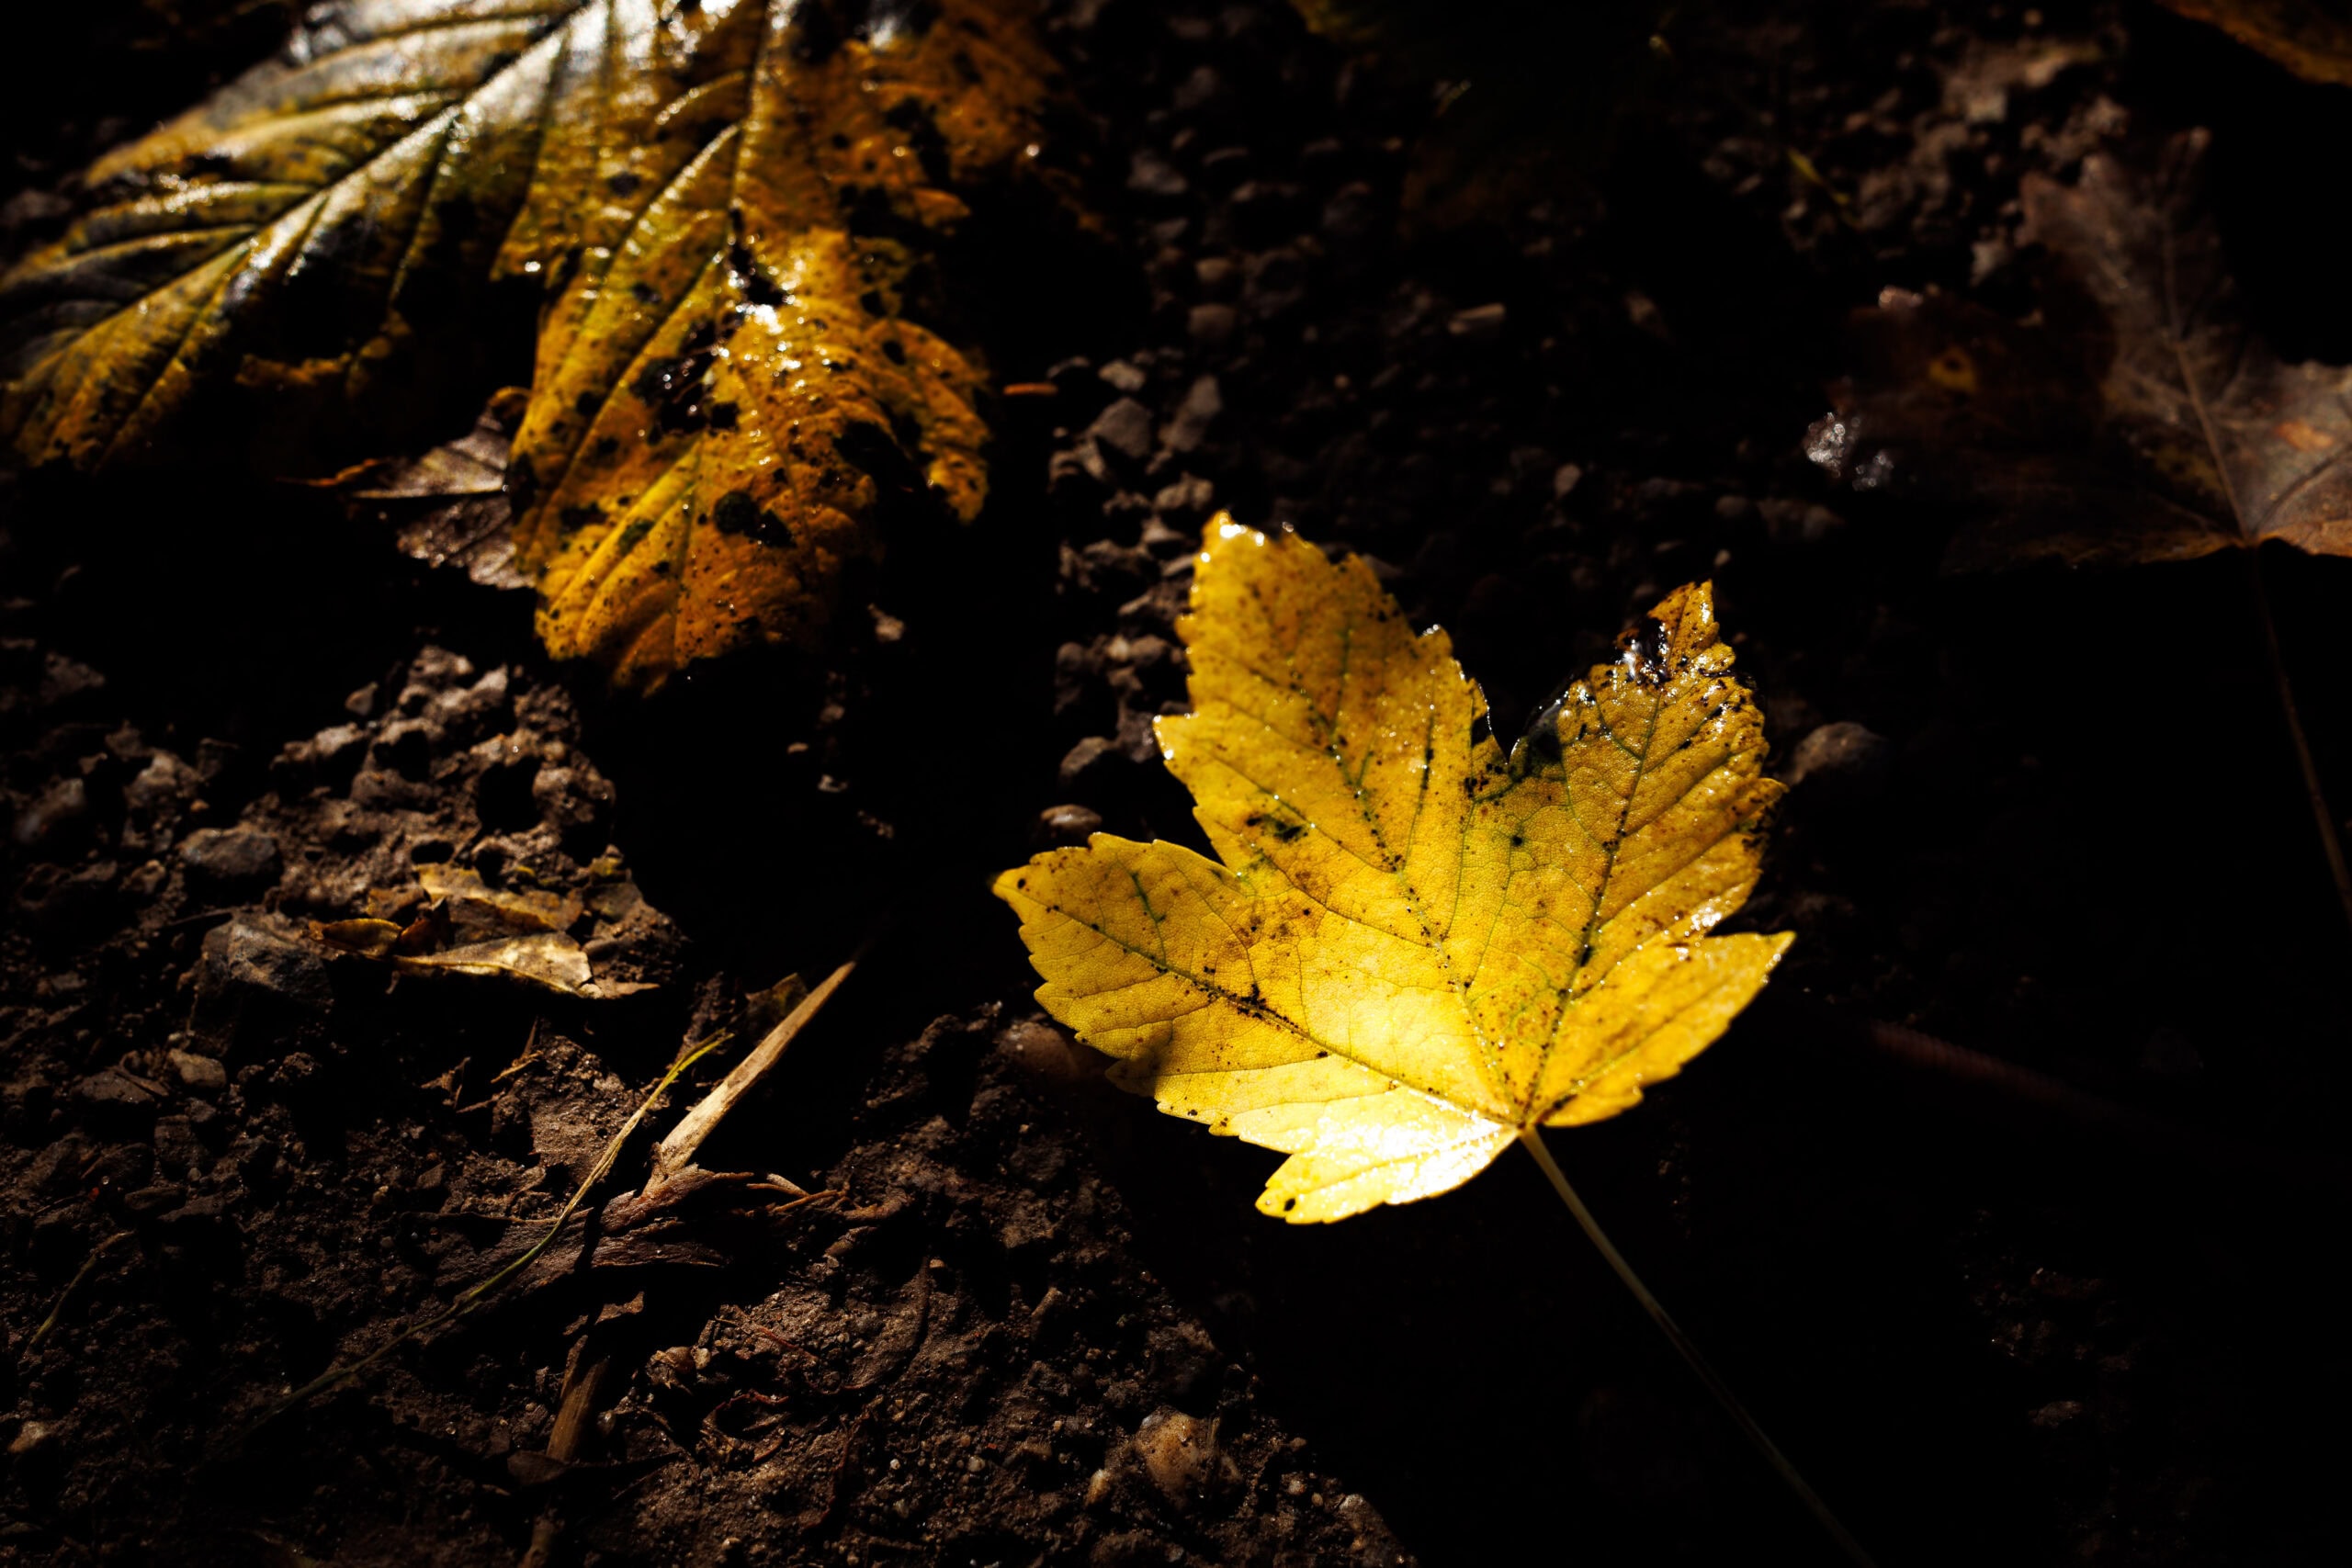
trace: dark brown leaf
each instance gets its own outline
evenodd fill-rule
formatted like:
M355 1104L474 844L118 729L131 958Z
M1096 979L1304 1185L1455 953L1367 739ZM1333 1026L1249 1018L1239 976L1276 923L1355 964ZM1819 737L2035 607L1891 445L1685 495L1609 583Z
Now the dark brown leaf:
M1808 434L1807 454L1851 488L1961 500L1980 517L1953 545L1952 565L1983 570L2048 558L2080 565L2187 558L2273 538L2313 553L2352 555L2352 373L2336 367L2283 364L2246 324L2200 189L2204 133L2175 139L2145 174L2104 154L2086 159L2076 185L2030 176L2023 187L2027 238L2045 247L2054 273L2041 320L2029 325L1951 297L1890 291L1852 321L1856 372L1833 391L1836 410Z

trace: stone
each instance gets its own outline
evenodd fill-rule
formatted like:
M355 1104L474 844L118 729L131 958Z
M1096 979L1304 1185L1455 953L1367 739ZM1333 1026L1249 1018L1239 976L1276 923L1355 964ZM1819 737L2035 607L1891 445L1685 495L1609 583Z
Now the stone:
M20 812L11 831L17 844L35 856L44 858L68 858L80 849L89 834L90 804L85 782L77 776L56 780Z
M1279 246L1249 256L1244 266L1243 303L1250 315L1261 320L1270 320L1286 312L1301 301L1309 277L1305 259L1295 247Z
M209 1094L220 1092L228 1086L224 1065L215 1057L172 1048L166 1055L167 1064L183 1087L194 1092Z
M205 934L196 972L193 1026L206 1037L242 1048L249 1055L256 1052L276 1055L316 1035L332 1005L333 992L323 958L313 948L294 939L267 917L242 913Z
M1134 1448L1147 1476L1160 1493L1180 1507L1188 1506L1210 1492L1238 1481L1238 1466L1218 1449L1215 1423L1164 1405L1144 1419L1134 1438Z
M153 1216L178 1207L187 1198L187 1189L179 1183L164 1182L130 1191L122 1195L121 1205L125 1212L135 1216Z
M1083 844L1091 834L1102 829L1102 818L1099 812L1080 805L1064 804L1047 807L1039 814L1036 831L1033 836L1042 847Z
M1069 790L1091 789L1099 786L1125 769L1125 756L1118 739L1091 735L1070 748L1059 765L1057 778L1062 787Z
M1162 436L1165 443L1173 452L1189 453L1197 449L1205 440L1212 424L1223 411L1221 389L1216 378L1204 375L1193 381Z
M1215 488L1211 480L1188 472L1158 491L1153 498L1154 508L1163 516L1180 523L1197 524L1208 515L1215 502Z
M1208 351L1221 348L1233 337L1238 320L1238 311L1231 304L1211 302L1192 306L1187 316L1187 330L1190 340L1198 348Z
M46 655L40 692L40 705L45 709L67 708L104 691L107 682L103 674L89 666L51 650Z
M194 769L173 752L158 750L149 760L145 767L123 786L124 802L131 810L150 816L158 816L177 810L200 794L202 781Z
M602 840L604 826L616 798L612 784L582 759L566 765L541 767L530 782L530 795L545 822L555 828L567 843L594 847Z
M1098 446L1140 463L1153 448L1153 422L1149 412L1143 404L1130 397L1121 397L1102 412L1092 423L1089 432Z
M242 827L231 829L201 829L188 835L178 854L193 888L212 897L237 898L254 896L276 885L283 870L283 858L275 838L261 829Z
M1139 547L1156 558L1164 560L1191 554L1194 548L1194 537L1170 526L1155 515L1147 519L1140 532Z
M1256 163L1251 149L1242 146L1227 146L1212 150L1202 157L1199 167L1204 185L1211 191L1220 193L1233 190L1248 178Z
M1172 198L1183 196L1189 190L1189 183L1182 172L1164 160L1149 152L1137 152L1133 159L1126 185L1129 189L1147 196Z
M332 786L345 785L368 754L370 734L366 727L356 724L343 724L327 728L307 739L288 744L272 762L272 772L287 774L300 785L322 784Z
M1131 395L1144 389L1148 378L1146 371L1128 360L1113 360L1103 365L1096 373L1097 378L1122 395Z
M113 1130L147 1123L154 1115L160 1104L157 1095L118 1070L108 1069L83 1078L75 1087L72 1095L85 1116L93 1126Z
M1487 341L1499 336L1507 321L1507 307L1498 301L1456 311L1448 321L1447 331L1454 338L1472 341Z
M1893 747L1887 739L1857 722L1843 721L1821 725L1804 737L1793 752L1786 779L1792 791L1803 791L1803 798L1831 805L1863 805L1882 793L1892 767Z

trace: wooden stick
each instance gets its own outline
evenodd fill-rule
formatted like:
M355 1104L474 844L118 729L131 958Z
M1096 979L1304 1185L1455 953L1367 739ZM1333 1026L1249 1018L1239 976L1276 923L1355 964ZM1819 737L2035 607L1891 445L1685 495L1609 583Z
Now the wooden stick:
M871 937L818 986L671 1130L655 1149L652 1168L640 1191L650 1196L690 1165L700 1145L732 1108L759 1084L791 1043L865 958L874 941Z

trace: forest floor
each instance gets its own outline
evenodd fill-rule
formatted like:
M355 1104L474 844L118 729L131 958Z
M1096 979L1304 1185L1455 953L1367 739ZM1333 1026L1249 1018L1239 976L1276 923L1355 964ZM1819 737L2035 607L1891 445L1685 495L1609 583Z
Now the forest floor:
M1954 517L1924 502L1837 488L1804 448L1847 361L1846 316L1893 287L2032 309L2018 182L2210 127L2222 231L2249 309L2284 355L2352 361L2352 312L2303 172L2352 130L2352 96L2304 85L2154 6L1732 3L1692 8L1612 127L1544 187L1453 225L1405 200L1431 97L1312 37L1279 1L1064 0L1049 34L1079 95L1104 236L1093 255L975 262L1023 272L979 324L1004 400L990 511L971 532L890 567L864 639L824 672L750 658L625 705L536 654L528 603L415 562L319 496L262 486L6 481L0 615L6 933L0 940L1 1562L439 1563L558 1563L1033 1564L1836 1561L1519 1156L1443 1199L1295 1230L1250 1208L1274 1156L1150 1113L1046 1019L991 873L1095 829L1199 841L1148 728L1184 696L1174 630L1201 525L1217 510L1368 555L1418 623L1444 625L1508 734L1668 589L1709 578L1793 790L1745 925L1799 938L1754 1015L1632 1113L1553 1140L1600 1218L1816 1487L1884 1563L2288 1564L2330 1561L2343 1443L2309 1440L2352 1377L2325 1291L2346 1184L2324 1162L2346 1086L2346 942L2234 553L2126 572L1946 570ZM528 1244L685 1041L766 1028L787 971L816 981L874 933L869 956L702 1160L758 1179L599 1212L481 1311L282 1414L279 1396L447 1303ZM325 957L306 925L414 901L414 868L439 863L576 896L598 973L649 988L595 1000ZM247 6L173 50L84 17L54 24L99 85L27 86L0 221L20 245L53 227L63 175L268 47L284 8ZM2329 663L2352 566L2271 550L2262 563L2323 777L2352 800L2352 699ZM2119 1137L1854 1047L1854 1020L1908 1025L2162 1121L2165 1138ZM568 1379L588 1422L569 1459L548 1457ZM636 1185L639 1142L596 1204Z

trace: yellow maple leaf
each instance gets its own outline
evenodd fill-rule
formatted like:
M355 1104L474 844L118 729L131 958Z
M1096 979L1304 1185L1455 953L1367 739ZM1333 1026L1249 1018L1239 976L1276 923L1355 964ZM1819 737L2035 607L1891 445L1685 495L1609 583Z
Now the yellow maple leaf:
M1744 903L1759 873L1761 829L1781 789L1763 774L1763 724L1720 637L1706 584L1679 588L1505 755L1442 629L1416 635L1362 559L1334 563L1296 536L1262 535L1218 518L1197 561L1190 613L1178 626L1190 656L1193 714L1159 720L1160 745L1219 858L1102 835L1002 874L994 890L1019 912L1046 1010L1117 1061L1112 1076L1168 1111L1292 1156L1272 1175L1258 1206L1294 1222L1326 1221L1444 1191L1468 1179L1522 1133L1612 1116L1713 1042L1761 987L1792 935L1706 934Z
M624 684L652 685L686 663L752 642L816 640L846 570L880 551L883 519L911 505L970 521L987 494L979 367L917 322L923 257L968 214L964 197L989 173L1036 168L1052 66L1021 0L754 0L675 5L650 0L333 0L312 9L282 55L88 171L93 209L0 278L0 426L26 459L95 468L247 441L279 471L336 441L395 447L419 435L443 388L495 368L492 285L542 293L536 375L507 470L519 564L541 588L540 634L553 654L598 660Z

